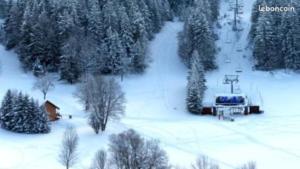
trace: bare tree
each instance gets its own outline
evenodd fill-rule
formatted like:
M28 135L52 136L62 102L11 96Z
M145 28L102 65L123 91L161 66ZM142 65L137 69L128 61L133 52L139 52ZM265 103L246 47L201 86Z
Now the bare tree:
M106 169L107 167L107 155L106 151L102 150L99 150L96 154L94 159L93 162L91 169Z
M252 161L248 162L247 164L245 164L239 168L237 169L256 169L256 163Z
M55 87L53 82L52 81L51 77L47 74L46 74L43 76L38 78L34 85L33 89L37 89L41 91L43 94L44 101L46 98L47 93Z
M75 164L75 163L77 159L77 154L76 150L78 145L78 142L79 138L76 129L73 127L68 127L64 133L64 138L63 138L61 151L59 155L59 160L61 164L62 164L68 169Z
M82 82L78 85L76 92L74 93L75 97L77 97L82 104L84 104L85 108L85 111L89 111L90 101L90 90L92 87L94 80L92 75L88 74L87 74L83 76L80 81Z
M110 139L110 147L109 149L111 153L111 160L112 164L114 164L117 169L138 169L136 168L143 169L169 169L170 167L168 164L168 158L165 152L159 146L157 141L153 140L148 141L143 138L133 130L129 130L117 135L112 135Z
M89 119L89 124L94 130L97 135L101 131L105 131L107 124L109 119L118 119L124 112L124 105L125 101L124 94L121 89L120 85L112 78L106 79L100 76L93 76L95 77L90 77L86 79L87 81L83 83L81 87L77 91L77 95L80 99L83 102L90 112Z
M193 169L220 169L220 167L216 164L208 159L208 157L204 156L200 156L197 160L195 164L193 165L192 166Z

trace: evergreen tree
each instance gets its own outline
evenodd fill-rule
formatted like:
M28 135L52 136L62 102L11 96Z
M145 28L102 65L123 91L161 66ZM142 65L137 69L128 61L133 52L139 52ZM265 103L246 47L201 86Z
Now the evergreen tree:
M19 46L20 59L24 64L23 68L24 67L25 69L30 68L31 68L33 62L35 62L32 57L32 54L34 47L32 44L33 25L34 25L33 21L38 18L34 18L33 11L34 11L36 6L33 6L37 4L35 4L32 6L28 2L28 4L25 10L23 18L23 22L21 28L21 33L22 37Z
M134 72L143 72L146 67L148 59L146 53L148 40L153 38L153 34L159 31L165 20L172 20L172 14L168 0L142 0L120 1L111 1L105 0L101 1L81 0L57 0L53 1L47 0L28 0L30 1L19 0L13 1L11 0L8 6L9 12L4 23L5 38L7 49L16 48L25 69L33 70L36 75L35 70L52 71L59 71L62 78L72 83L76 81L82 74L89 73L101 73L124 74L129 71Z
M65 80L72 84L73 83L75 83L79 78L81 73L80 70L78 63L79 63L76 59L76 58L72 56L63 55L60 59L60 78Z
M0 18L3 18L7 15L8 11L7 12L8 5L6 0L0 0Z
M250 33L250 41L253 45L253 55L256 61L256 68L263 70L270 70L287 68L290 69L299 70L299 44L299 16L298 12L285 12L287 13L269 12L261 13L257 12L258 5L266 6L286 6L290 5L299 9L299 5L297 7L297 3L294 3L287 0L278 1L276 0L269 1L257 0L254 6L252 13L252 25Z
M264 5L263 2L263 0L256 0L252 8L251 19L252 24L251 27L249 34L250 42L253 42L254 38L255 38L256 34L257 23L260 16L260 14L259 9L258 11L259 6Z
M38 102L36 102L31 98L27 95L25 95L21 92L17 95L8 90L8 91L3 101L1 108L0 120L1 122L1 127L7 130L20 133L48 133L50 130L47 113L39 108Z
M179 35L179 49L178 53L184 63L189 67L191 66L191 56L196 49L200 56L203 63L204 68L205 72L216 68L215 60L215 56L217 52L212 30L214 21L215 22L219 14L218 11L219 9L212 10L213 7L219 8L219 0L210 1L204 0L196 0L194 1L185 1L181 4L184 8L185 14L181 14L185 22L184 26L184 30Z
M283 16L281 28L282 38L283 36L282 44L283 48L282 49L285 62L285 67L289 69L296 70L300 70L300 31L299 33L300 27L300 20L299 18L300 16L298 12L288 12L283 15ZM297 4L293 4L293 6L296 5Z
M60 46L58 39L56 35L56 30L53 26L54 22L52 22L51 14L49 17L49 11L43 10L42 9L42 13L39 15L37 24L35 24L33 28L32 41L32 45L34 45L33 53L32 54L33 60L40 59L41 63L46 66L47 70L50 71L57 71L59 63L60 50L59 46Z
M35 102L32 98L31 104L34 105L34 112L35 118L34 122L33 133L49 133L51 129L50 128L49 124L48 113L46 112L46 108L43 106L39 106L39 104L36 100ZM32 104L33 103L35 104Z
M194 50L191 62L191 67L188 78L187 92L188 90L187 97L187 101L186 99L187 105L187 109L192 113L197 113L201 112L202 106L202 101L204 96L204 92L206 88L205 85L204 69L201 60L201 58L196 50L195 52Z
M108 28L107 33L107 37L105 40L106 50L104 58L105 66L103 70L103 73L108 73L119 74L121 71L123 66L122 59L122 58L127 56L124 56L124 52L125 54L124 48L120 42L119 35L117 32L113 32L111 28Z
M15 94L10 90L8 90L2 102L2 104L0 110L0 126L6 129L10 130L11 128L11 123L13 123L14 117L13 111L15 100Z
M206 19L204 15L200 13L201 14L196 14L190 22L191 22L192 36L193 34L192 40L196 50L197 50L202 60L204 67L205 70L211 70L216 68L215 60L216 48L212 33L210 29L209 24Z
M6 42L6 47L9 49L11 49L17 46L19 41L21 37L21 33L20 29L22 24L23 13L23 9L24 10L22 5L21 2L17 1L12 3L12 6L8 15L6 19L5 18L4 26Z
M144 3L146 3L149 9L150 18L152 27L152 30L153 28L152 32L157 33L160 29L162 25L162 17L159 11L158 10L158 2L155 0L148 0Z
M205 70L211 70L216 68L215 62L216 48L211 29L207 20L204 13L203 13L197 9L194 9L192 14L188 21L185 24L184 28L184 32L181 34L179 52L180 55L188 66L190 66L192 51L197 50L202 60L204 67Z
M220 0L212 0L208 1L210 2L210 8L212 17L211 17L213 22L217 21L219 15L220 5Z
M210 27L213 23L213 17L211 9L211 6L210 1L212 0L198 0L200 1L196 1L197 7L198 8L202 9L201 10L201 12L204 16L205 14L206 21L207 21ZM196 10L198 9L193 9ZM199 13L198 11L197 13Z
M145 27L146 32L148 40L149 39L153 39L154 30L154 26L152 21L151 19L151 15L150 10L146 3L146 0L140 0L138 1L137 1L139 8L140 12L141 12L144 19Z
M119 32L121 43L124 48L125 51L124 52L126 58L131 58L132 56L132 50L134 42L133 37L132 26L130 23L129 17L128 16L124 7L120 7L118 13L118 14L120 18Z
M273 17L271 13L264 13L259 17L257 29L256 34L254 41L253 55L256 60L256 67L257 69L266 70L271 70L280 68L283 64L283 58L281 54L281 51L279 53L278 50L279 50L277 44L278 44L279 34L277 34L277 30L274 29L274 26L272 21Z
M179 46L178 51L180 58L181 56L182 61L185 65L190 66L190 56L192 53L193 49L192 42L189 37L191 32L190 31L190 27L186 24L185 23L184 31L179 33Z
M145 69L147 66L146 46L145 42L142 40L138 40L133 46L132 59L132 63L131 63L132 68L131 68L134 72L138 73L142 73Z
M14 116L14 120L15 122L16 123L12 124L12 131L22 133L27 133L29 132L25 130L29 128L29 126L27 126L30 121L29 119L33 117L28 116L30 115L29 108L29 98L27 95L23 95L22 91L21 93L20 91L16 99L15 106L13 110L15 114Z

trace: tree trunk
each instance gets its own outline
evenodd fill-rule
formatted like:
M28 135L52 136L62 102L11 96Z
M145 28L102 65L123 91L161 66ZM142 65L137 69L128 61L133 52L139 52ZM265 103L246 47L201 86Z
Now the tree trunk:
M88 101L85 101L85 111L88 111L89 110L89 106Z
M106 123L105 125L104 120L101 125L101 131L104 132L106 128Z

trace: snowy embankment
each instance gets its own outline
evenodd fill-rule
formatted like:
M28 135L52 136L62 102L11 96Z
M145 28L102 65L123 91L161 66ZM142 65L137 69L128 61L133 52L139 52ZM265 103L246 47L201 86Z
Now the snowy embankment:
M66 126L70 124L75 125L79 133L80 140L79 144L80 160L73 168L78 169L88 168L94 154L98 149L107 147L107 139L110 134L119 132L127 128L133 128L146 137L159 139L170 157L171 163L189 167L198 155L206 155L219 163L223 169L232 169L245 162L251 160L256 161L259 169L267 169L298 168L300 163L300 111L300 106L297 102L297 98L300 94L300 75L290 73L276 72L272 74L264 72L255 72L251 70L250 51L237 52L237 47L245 48L247 44L247 35L250 26L249 21L251 4L254 0L249 0L244 2L246 3L243 23L244 29L239 40L236 40L225 18L220 21L224 28L218 30L220 37L218 44L221 49L217 61L220 69L207 74L208 87L206 101L210 102L214 93L227 91L230 86L223 86L222 80L225 73L233 73L238 65L243 67L240 86L242 91L255 97L262 98L265 114L256 116L238 117L234 123L219 121L214 117L206 116L194 116L185 111L185 103L187 76L187 70L181 62L177 54L178 43L177 35L183 28L183 24L179 22L168 22L161 31L150 44L149 53L153 61L144 75L129 75L121 83L127 99L126 116L119 122L110 123L106 132L96 136L87 124L85 116L80 105L73 96L74 86L67 85L56 81L56 88L48 94L48 98L60 106L62 114L73 114L74 118L70 120L65 118L52 124L52 132L47 135L28 135L16 134L0 129L0 169L29 169L42 168L47 169L62 168L57 159L63 132ZM0 61L2 65L2 70L0 74L0 98L8 88L18 89L29 93L36 98L42 99L42 94L37 91L31 91L35 78L30 74L23 73L16 55L12 52L5 51L3 46L0 46ZM230 14L227 10L229 5L222 1L221 15ZM225 64L225 55L231 58L231 63ZM232 39L233 43L226 44L227 38ZM246 54L246 58L241 56Z

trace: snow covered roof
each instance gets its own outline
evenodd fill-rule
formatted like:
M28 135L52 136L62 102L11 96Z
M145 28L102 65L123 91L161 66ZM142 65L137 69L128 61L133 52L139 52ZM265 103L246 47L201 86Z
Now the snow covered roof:
M46 104L47 103L51 105L57 109L61 109L53 103L48 100L44 103Z
M232 93L234 94L230 93L218 93L214 95L216 96L214 97L222 97L223 96L232 97L236 96L247 97L246 94L242 93Z

